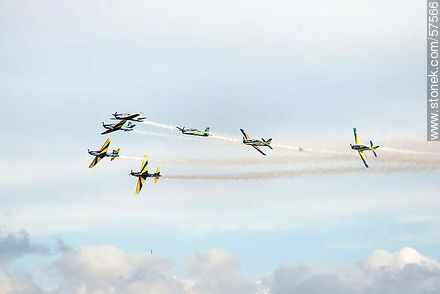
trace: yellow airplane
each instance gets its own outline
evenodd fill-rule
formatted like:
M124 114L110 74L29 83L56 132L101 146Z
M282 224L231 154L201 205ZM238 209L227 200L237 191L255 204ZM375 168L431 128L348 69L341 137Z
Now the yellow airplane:
M136 194L139 194L145 182L148 177L153 177L154 179L154 183L157 183L159 179L161 176L160 171L160 167L157 168L156 172L152 174L148 173L148 155L144 155L145 160L142 162L141 169L139 172L135 172L131 171L130 175L133 176L138 177L138 179L136 189Z
M120 148L117 149L112 151L111 153L107 153L111 140L109 137L104 143L100 150L98 151L92 151L88 150L88 153L93 156L95 156L94 160L93 160L89 166L89 168L93 168L100 160L106 157L110 157L112 162L116 157L119 157Z
M377 153L375 152L377 148L381 147L379 146L373 146L373 143L370 139L370 146L368 146L360 144L360 140L358 134L357 136L357 132L356 128L353 128L354 135L355 141L355 145L350 144L351 148L352 149L358 151L359 154L366 168L370 168L369 167L366 160L366 156L364 152L365 151L372 151L375 157L377 158Z

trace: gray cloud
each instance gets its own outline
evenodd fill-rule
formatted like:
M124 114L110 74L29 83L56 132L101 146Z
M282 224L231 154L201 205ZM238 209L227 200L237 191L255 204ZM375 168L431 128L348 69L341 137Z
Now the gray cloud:
M47 254L50 252L50 248L44 245L35 243L30 240L27 231L21 231L17 233L10 233L3 235L0 231L0 266L7 264L16 258L20 257L27 254Z
M283 265L274 271L270 278L266 279L263 284L269 289L271 293L277 294L290 293L329 293L330 288L332 293L349 293L338 276L333 273L313 273L313 270L309 266L303 265L299 265L292 267Z
M242 277L239 272L240 266L239 262L233 257L229 255L224 251L220 249L212 249L206 252L190 254L187 259L187 264L190 277L193 281L192 289L197 293L252 293L256 290L253 284Z
M423 256L413 249L409 248L403 248L395 253L390 253L384 250L376 250L364 261L344 266L332 271L325 271L317 270L305 265L290 266L280 266L270 277L263 279L262 285L271 293L275 294L294 293L310 293L314 294L323 293L417 293L438 293L440 289L440 266L438 262Z

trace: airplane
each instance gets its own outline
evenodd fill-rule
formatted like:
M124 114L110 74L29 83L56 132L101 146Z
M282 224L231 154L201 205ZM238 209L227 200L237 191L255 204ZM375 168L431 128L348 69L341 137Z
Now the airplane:
M113 161L116 157L119 157L120 148L117 149L112 151L111 153L107 153L111 140L109 137L104 143L100 150L98 151L90 151L88 148L88 153L93 156L95 156L94 160L93 160L89 166L89 168L93 168L100 160L106 157L110 157L111 159L109 160Z
M148 177L153 177L154 179L154 183L157 183L159 179L161 176L160 171L160 167L157 168L156 172L152 174L148 173L148 155L144 155L145 160L142 162L141 169L139 172L135 172L131 171L130 175L133 176L138 177L138 180L136 188L136 194L139 194L145 182Z
M105 124L104 122L102 123L104 128L107 129L107 130L101 133L101 135L110 133L116 131L120 130L127 131L133 131L133 129L136 125L129 122L125 127L125 123L128 121L126 120L121 120L121 121L115 124Z
M182 132L182 134L189 135L198 136L202 136L206 137L212 135L209 133L210 129L208 126L204 131L203 131L196 129L185 129L185 127L181 128L180 127L176 127L178 130Z
M266 155L259 147L263 146L268 147L271 149L273 149L270 145L272 138L265 140L263 137L261 140L255 139L251 139L246 133L243 129L240 129L243 135L243 144L252 146L253 147L259 152L263 155L266 156Z
M124 113L120 113L114 112L116 113L112 114L114 117L110 119L117 120L124 120L131 121L142 122L147 118L141 115L144 115L141 112L132 114Z
M356 128L353 128L353 130L355 141L355 145L350 144L351 148L352 149L358 151L359 154L366 168L370 168L369 167L366 161L366 156L364 152L365 151L372 151L372 152L376 158L378 157L376 151L376 149L380 147L381 146L374 146L372 141L370 139L370 146L362 145L360 144L360 140L358 134L357 136L357 132Z

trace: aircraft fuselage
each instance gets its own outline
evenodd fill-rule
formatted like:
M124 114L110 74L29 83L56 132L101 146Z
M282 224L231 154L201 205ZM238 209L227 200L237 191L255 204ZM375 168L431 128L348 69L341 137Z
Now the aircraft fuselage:
M136 126L133 124L129 124L129 125L121 127L119 130L128 131L133 131L133 128ZM104 124L103 127L108 130L110 130L114 129L115 125L113 124Z
M186 129L184 126L183 128L177 127L178 130L182 132L182 134L186 135L199 136L207 137L211 135L209 132L210 128L209 127L204 131L202 131L198 129Z
M370 151L372 150L371 147L364 145L351 145L351 147L352 149L360 152L363 151Z
M110 119L119 120L124 120L131 121L142 122L147 118L142 116L141 117L142 113L129 114L127 113L117 113L117 112L111 115L113 115L113 118Z
M117 150L113 150L113 152L109 153L105 153L104 157L108 157L113 158L119 157L119 154L115 151ZM100 155L99 151L88 151L89 154L93 156L100 156Z
M151 177L161 177L160 173L153 173L151 174L147 172L148 173L143 173L143 174L139 172L131 172L130 174L131 176L140 177L148 178Z
M255 139L243 139L243 144L247 145L258 146L270 146L270 142L265 142Z
M186 135L200 136L204 136L206 137L210 135L209 133L195 129L188 129L190 130L185 130L181 132Z

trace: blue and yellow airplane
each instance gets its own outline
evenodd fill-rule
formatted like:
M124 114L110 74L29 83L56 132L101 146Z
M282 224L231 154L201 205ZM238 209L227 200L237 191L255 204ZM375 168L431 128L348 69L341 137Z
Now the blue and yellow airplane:
M139 172L135 172L131 171L130 175L133 176L138 177L138 179L136 189L136 194L139 194L145 182L148 177L153 177L154 179L154 183L157 183L159 179L161 176L160 171L160 167L157 168L156 172L152 174L148 173L148 155L144 155L145 160L143 161L142 162L141 169Z
M263 137L261 140L255 139L251 139L246 132L242 129L240 129L243 135L243 144L252 146L254 148L263 155L266 156L266 154L258 147L268 147L271 149L273 149L270 145L272 138L265 140Z
M95 156L94 160L93 160L89 166L89 168L93 168L100 160L106 157L110 157L112 162L116 157L119 157L120 148L117 149L112 151L111 153L107 153L111 140L109 137L104 143L100 150L98 151L92 151L88 150L88 153L93 156Z
M121 121L115 124L104 124L106 123L102 122L103 127L108 130L101 133L101 135L110 133L116 131L120 130L127 131L133 131L133 128L137 125L130 123L129 121L127 125L124 124L128 121L126 120L121 120Z
M370 146L368 146L360 144L360 140L358 134L357 136L357 132L356 128L353 128L354 135L355 141L355 145L350 144L351 148L352 149L358 151L359 154L366 168L370 168L369 167L366 160L366 156L364 152L365 151L372 151L372 152L376 158L378 157L376 151L376 149L380 147L381 146L373 146L373 143L370 139Z

